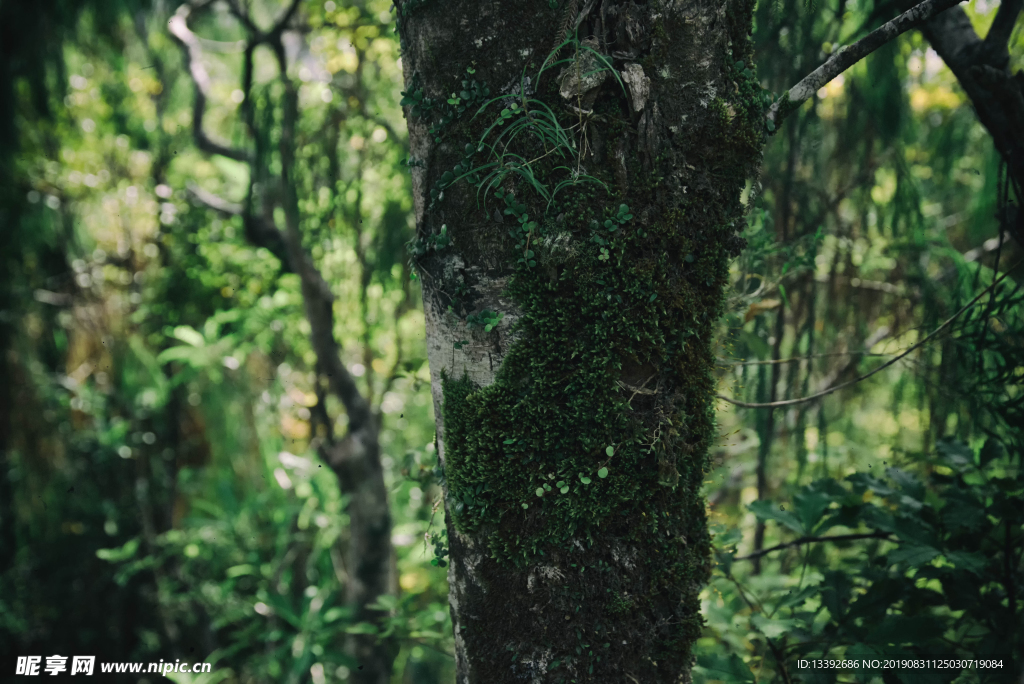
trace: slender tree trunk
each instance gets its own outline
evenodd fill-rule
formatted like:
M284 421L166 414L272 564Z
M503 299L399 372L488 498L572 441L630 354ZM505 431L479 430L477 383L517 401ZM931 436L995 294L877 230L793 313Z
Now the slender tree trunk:
M712 331L720 310L729 259L742 248L740 190L757 169L765 136L762 94L752 71L749 37L753 2L652 1L645 4L612 0L503 2L406 0L396 3L402 43L418 237L412 249L421 277L450 553L449 578L459 684L517 682L672 682L689 680L692 646L701 629L698 594L709 573L709 536L700 488L708 466L707 448L714 435Z
M386 613L373 605L381 595L397 593L391 533L392 526L379 444L380 425L368 397L363 396L341 358L339 345L334 336L334 295L302 243L301 216L296 169L296 129L300 117L297 86L290 76L282 36L296 16L303 1L291 0L270 29L263 32L253 22L244 5L229 2L229 8L247 31L243 63L243 119L256 144L255 156L247 149L228 147L213 140L202 127L211 82L202 61L202 43L186 24L194 9L205 9L209 3L183 3L168 23L168 29L181 46L194 87L193 134L198 147L206 152L249 163L251 185L244 205L236 205L195 186L189 188L194 199L222 213L242 216L246 237L252 244L267 248L299 276L306 318L310 325L310 344L316 355L318 396L329 389L343 404L349 421L345 436L335 438L324 407L319 408L317 421L325 425L323 436L318 439L318 452L338 477L340 492L348 497L349 537L345 553L345 600L354 612L354 621L379 626ZM280 104L282 115L279 148L280 169L274 174L266 146L270 132L258 130L252 97L254 49L263 43L269 46L276 57L283 94ZM351 634L346 650L358 662L350 680L358 684L387 684L390 680L398 645L393 637L380 638L375 632ZM264 196L262 216L256 211L257 185L279 186L281 196L274 201ZM274 221L274 208L279 205L286 221L282 231Z

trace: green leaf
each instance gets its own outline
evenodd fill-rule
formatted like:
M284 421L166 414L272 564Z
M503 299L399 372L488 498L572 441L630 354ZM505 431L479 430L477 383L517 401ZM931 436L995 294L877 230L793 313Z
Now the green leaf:
M780 506L769 501L755 501L748 506L749 510L754 513L757 518L764 520L773 520L782 524L797 533L803 535L807 533L807 530L798 516L791 511L783 510Z
M565 494L569 491L569 487L567 485L560 487L560 493Z
M751 623L769 639L775 639L789 632L794 629L802 626L802 621L793 619L778 619L768 618L762 615L756 614L751 619Z
M114 563L118 563L123 562L133 557L138 549L139 545L139 538L132 538L120 547L107 549L99 549L95 551L96 555L99 559Z
M377 634L378 630L377 626L368 622L361 622L350 626L345 629L345 632L351 634Z
M605 450L606 455L610 457L614 455L614 450L613 446L607 446Z
M965 551L954 551L945 553L946 558L958 568L970 572L981 578L987 564L987 559L982 554Z
M606 478L609 472L607 467L603 467L599 469L598 473L597 473L599 478Z
M529 504L527 503L522 503L521 505L523 509L527 509L529 508Z
M270 594L265 600L275 613L291 625L297 629L302 629L302 621L295 613L283 597L275 594Z
M979 454L980 464L983 467L993 460L999 458L1005 454L1005 449L1000 441L993 438L988 438L985 442Z
M589 484L592 482L591 478L585 476L580 478L581 482L585 485Z
M894 482L900 488L901 492L909 496L918 501L923 501L925 496L925 489L924 485L914 474L895 468L887 468L886 473Z
M176 339L196 347L203 347L205 344L205 340L201 333L189 326L182 325L175 327L172 334Z
M889 564L906 564L910 567L919 567L926 564L941 553L932 546L920 544L908 543L903 545L899 548L889 553L887 559Z
M866 640L879 645L897 644L922 644L941 636L943 629L943 621L935 620L925 615L911 615L889 614L873 626ZM918 679L901 679L906 682L929 681Z
M544 495L544 490L542 487L538 487L535 491L536 496L541 497Z
M726 684L753 684L756 680L749 668L737 654L731 654L727 656L719 654L701 655L697 656L697 664L692 668L696 676L695 681L702 679L706 681L717 681Z
M814 586L809 586L797 592L790 592L779 604L780 607L799 607L810 597L817 595L818 591L818 587Z
M813 530L820 521L832 502L832 498L822 492L808 491L804 490L794 496L794 507L805 530Z
M323 619L324 623L330 623L343 618L349 618L352 614L352 609L345 607L335 607L327 610L324 614Z
M974 452L967 445L962 442L954 440L942 440L936 445L936 449L943 463L958 472L965 472L974 468Z
M375 610L388 611L393 611L398 609L400 599L394 595L384 594L380 594L373 603L368 604L368 607Z

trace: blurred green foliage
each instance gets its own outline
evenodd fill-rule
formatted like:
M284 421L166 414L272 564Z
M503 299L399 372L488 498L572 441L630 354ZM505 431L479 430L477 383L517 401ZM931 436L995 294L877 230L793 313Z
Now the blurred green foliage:
M317 386L299 282L268 250L248 243L241 220L197 202L192 186L237 203L250 180L244 165L200 154L191 141L191 83L165 25L177 7L160 2L0 2L0 494L0 663L7 668L16 655L95 654L99 660L207 660L215 663L214 678L175 676L176 682L344 681L356 664L341 650L344 634L379 629L356 621L342 603L347 517L335 476L314 455L324 420L341 433L347 418ZM716 536L717 575L703 595L706 625L694 681L918 681L907 674L800 672L797 658L916 654L1016 658L1001 671L956 673L919 681L1003 681L1021 672L1024 634L1024 516L1021 292L1010 278L936 340L872 379L820 400L772 411L720 407L720 440L706 489ZM799 397L860 375L942 323L1021 253L998 240L999 161L951 75L913 32L853 68L787 121L768 147L762 176L748 185L748 248L733 266L733 297L719 337L721 393L746 401L767 402ZM343 359L376 410L393 518L397 596L379 599L389 616L382 631L401 643L393 681L422 684L453 681L443 530L422 317L403 249L413 236L398 45L387 1L346 2L306 2L288 61L300 88L298 183L304 244L332 287ZM781 93L834 49L862 34L870 5L771 0L757 9L757 72L770 90ZM205 125L222 140L242 142L240 28L221 2L196 22L213 84ZM256 52L252 110L271 121L267 150L277 141L272 55ZM283 7L270 0L252 3L253 19L268 25ZM996 9L980 1L967 10L982 34ZM1019 67L1020 32L1010 50Z

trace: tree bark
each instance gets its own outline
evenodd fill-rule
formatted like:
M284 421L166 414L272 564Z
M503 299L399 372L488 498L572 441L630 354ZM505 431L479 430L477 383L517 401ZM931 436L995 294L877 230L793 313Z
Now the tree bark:
M459 684L517 682L688 682L694 644L702 626L697 596L711 569L705 505L700 493L714 431L712 334L721 306L729 259L742 249L740 189L759 167L767 103L752 71L750 42L752 2L570 0L564 3L406 0L396 3L402 46L418 239L411 248L421 277L450 556L449 579Z

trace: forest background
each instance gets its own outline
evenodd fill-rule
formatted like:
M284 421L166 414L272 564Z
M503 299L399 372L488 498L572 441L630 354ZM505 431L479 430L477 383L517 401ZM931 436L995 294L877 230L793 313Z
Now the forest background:
M390 2L194 2L189 13L163 0L0 2L0 585L0 680L11 676L17 655L93 654L101 661L207 660L215 665L209 676L169 675L177 682L355 682L360 662L344 646L353 635L390 644L394 683L451 682L454 670L431 400L415 255L405 126L399 44ZM1002 672L966 672L959 681L1012 681L1024 668L1024 479L1022 475L1024 343L1019 270L986 291L1022 254L1009 229L1017 210L997 153L950 71L917 32L909 32L835 79L789 119L767 146L761 177L747 183L747 247L733 265L729 306L718 335L720 437L705 484L718 562L702 600L706 624L693 677L700 681L835 681L836 672L797 672L797 658L930 653L1007 659ZM297 193L302 249L330 286L337 346L376 427L392 528L392 591L373 605L386 619L368 622L349 601L352 497L317 455L317 444L345 432L352 411L314 382L316 352L300 279L286 267L288 249L261 228L286 221L278 200L286 192ZM765 89L781 93L835 51L890 18L883 3L778 1L760 3L755 20L756 72ZM293 188L256 175L261 159L271 171L288 124L277 60L298 92ZM938 335L870 378L819 398L771 410L736 406L801 398L856 379L908 349L949 320ZM980 36L985 34L998 5L978 0L963 5ZM283 53L245 47L252 30L277 38ZM1012 68L1020 68L1024 42L1019 22L1009 41ZM875 673L845 674L840 681L871 681ZM257 160L235 152L254 139Z

